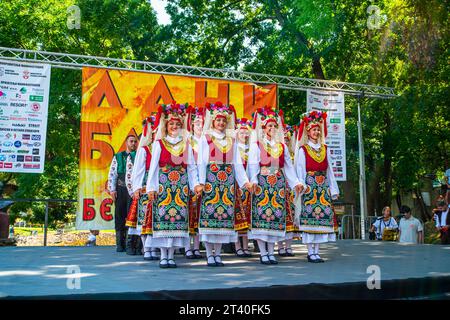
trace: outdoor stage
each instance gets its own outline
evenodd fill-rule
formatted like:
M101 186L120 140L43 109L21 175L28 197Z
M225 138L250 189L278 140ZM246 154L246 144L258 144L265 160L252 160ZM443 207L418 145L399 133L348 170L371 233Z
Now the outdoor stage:
M206 260L188 260L180 255L176 255L177 269L159 269L157 261L144 261L142 256L130 256L123 253L116 253L114 247L0 247L0 298L13 299L151 299L352 299L450 299L450 246L434 245L404 245L397 243L351 240L340 240L336 243L323 245L321 257L327 261L319 265L306 262L306 247L298 243L294 244L295 257L278 257L279 265L267 266L260 264L257 254L250 258L240 258L230 254L223 254L224 267L206 267ZM366 271L370 265L379 266L381 274L381 289L368 290L367 279L373 274ZM66 283L76 284L72 277L80 278L80 289L69 289ZM79 266L80 273L76 275L68 272L70 266Z

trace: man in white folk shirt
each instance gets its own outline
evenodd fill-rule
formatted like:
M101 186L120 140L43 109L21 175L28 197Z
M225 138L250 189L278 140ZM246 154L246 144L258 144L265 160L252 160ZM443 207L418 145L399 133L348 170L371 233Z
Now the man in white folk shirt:
M399 243L404 243L423 244L423 227L420 221L411 215L411 209L407 206L403 205L400 209L400 213L405 215L401 219L399 225Z

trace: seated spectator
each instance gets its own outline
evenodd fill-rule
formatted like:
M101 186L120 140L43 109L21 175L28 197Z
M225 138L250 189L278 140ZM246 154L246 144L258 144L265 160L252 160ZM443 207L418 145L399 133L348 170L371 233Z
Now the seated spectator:
M391 215L391 210L389 206L387 206L382 209L383 216L377 219L372 225L370 230L371 232L375 231L377 240L381 241L382 240L391 241L395 240L396 233L398 229L398 225L395 219Z
M443 244L450 244L450 234L449 230L450 224L450 219L449 208L447 203L443 197L440 197L437 202L437 209L433 209L434 215L435 225L438 232L440 232L441 242Z
M88 236L88 240L86 245L89 246L96 246L96 236L99 235L99 230L90 230L90 234Z
M411 215L411 209L407 206L402 206L400 209L400 213L405 215L401 219L399 225L399 243L410 243L419 244L423 243L423 227L420 221Z

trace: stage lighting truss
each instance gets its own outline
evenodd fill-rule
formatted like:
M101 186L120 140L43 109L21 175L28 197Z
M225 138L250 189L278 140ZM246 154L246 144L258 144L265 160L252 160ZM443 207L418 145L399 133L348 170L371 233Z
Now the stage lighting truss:
M19 49L13 48L0 47L0 59L5 59L38 63L46 63L58 68L79 69L86 67L102 68L142 72L195 77L233 81L237 81L250 82L262 85L267 84L277 84L279 89L296 90L300 90L304 91L308 89L339 91L349 95L388 99L396 97L393 88L380 86L327 80L321 80L305 78L249 72L238 71L229 69L217 69L159 63L133 60L118 59L103 57L71 54Z

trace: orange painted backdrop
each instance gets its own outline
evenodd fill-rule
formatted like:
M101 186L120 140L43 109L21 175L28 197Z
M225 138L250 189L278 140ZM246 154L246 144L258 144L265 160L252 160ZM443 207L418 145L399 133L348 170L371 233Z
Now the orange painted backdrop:
M79 189L78 200L77 229L83 230L92 229L113 229L114 206L110 197L105 191L109 168L113 155L125 149L125 139L130 134L139 135L142 130L141 124L143 119L152 112L157 110L158 104L169 103L174 100L181 104L187 102L192 105L203 106L207 102L213 103L217 101L236 106L237 117L245 117L250 118L255 109L266 105L277 107L277 94L276 85L269 85L261 87L251 83L190 77L90 68L84 68L82 74L82 94Z

